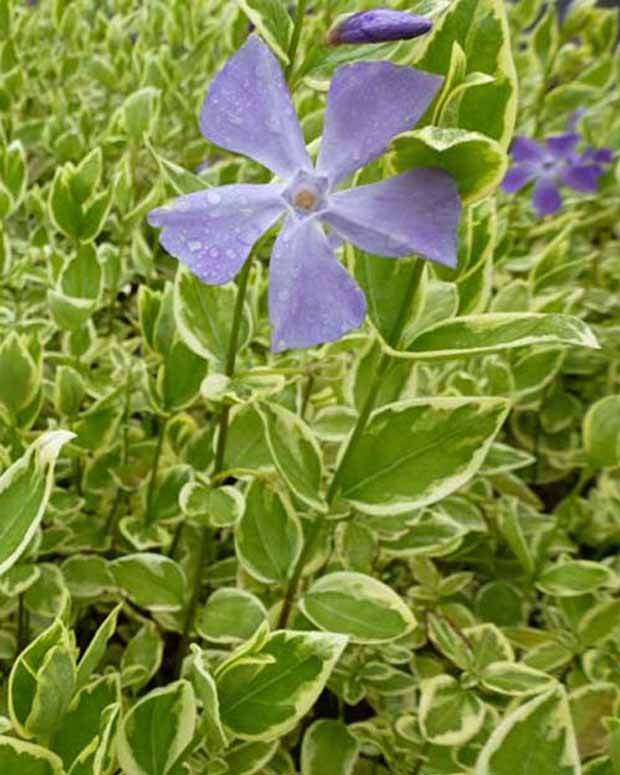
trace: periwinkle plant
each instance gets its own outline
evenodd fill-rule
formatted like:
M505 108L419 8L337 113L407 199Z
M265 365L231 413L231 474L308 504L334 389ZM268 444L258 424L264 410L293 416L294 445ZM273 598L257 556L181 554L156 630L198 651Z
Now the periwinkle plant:
M0 681L0 775L599 775L617 775L620 629L618 504L620 500L619 143L617 17L591 3L572 3L561 25L552 4L490 0L434 0L383 8L352 0L228 0L102 4L94 0L23 2L0 0ZM533 217L530 186L542 218Z

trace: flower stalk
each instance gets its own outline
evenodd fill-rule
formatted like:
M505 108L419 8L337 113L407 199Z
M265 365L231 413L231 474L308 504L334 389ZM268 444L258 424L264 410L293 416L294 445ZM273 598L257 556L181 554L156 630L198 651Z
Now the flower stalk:
M332 506L338 495L340 482L345 466L358 444L368 423L371 414L375 407L379 388L391 362L391 358L385 351L381 357L366 399L357 419L356 423L332 478L326 497L327 505ZM321 523L320 519L313 519L300 556L297 562L287 588L278 621L278 629L285 629L288 623L303 571L320 534ZM414 294L418 286L424 266L423 260L416 259L404 299L393 327L387 339L387 344L391 347L396 347L400 340Z
M212 530L205 525L202 530L198 553L196 573L192 590L185 617L182 635L177 653L176 666L176 673L180 676L183 660L188 648L193 623L200 596L203 566L207 555L208 545L212 537ZM239 276L234 312L225 365L224 375L231 378L234 374L238 349L238 342L251 265L251 260L247 260ZM219 431L212 477L216 478L223 470L230 414L230 408L229 404L223 404L218 422ZM175 545L180 538L180 530L175 537Z

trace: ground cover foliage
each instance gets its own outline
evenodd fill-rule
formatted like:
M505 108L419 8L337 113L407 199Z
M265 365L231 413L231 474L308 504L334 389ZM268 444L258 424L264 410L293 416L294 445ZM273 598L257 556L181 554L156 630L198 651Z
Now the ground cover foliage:
M103 0L0 0L0 667L0 772L7 775L252 775L520 775L620 774L620 422L619 61L617 12L574 1L561 23L553 6L536 0L428 0L390 5L432 18L432 31L416 40L336 47L324 43L338 13L372 8L363 0L285 3L280 0ZM204 285L162 248L146 214L179 195L232 183L268 183L271 176L260 164L208 144L198 129L200 106L215 75L254 29L282 62L311 155L317 155L329 82L341 64L382 59L445 77L425 116L349 182L356 187L420 167L440 167L454 178L463 205L455 271L415 257L387 259L344 244L337 253L366 294L368 313L363 327L320 347L271 352L268 306L269 259L278 229L266 233L236 283ZM514 194L501 192L514 134L539 140L568 131L580 133L579 148L611 149L593 191L562 189L562 207L542 219L531 204L531 185Z

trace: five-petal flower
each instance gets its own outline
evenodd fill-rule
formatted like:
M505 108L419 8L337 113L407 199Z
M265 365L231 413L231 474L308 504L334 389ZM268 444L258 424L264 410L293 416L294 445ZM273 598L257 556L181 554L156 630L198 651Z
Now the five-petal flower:
M534 180L533 205L539 216L551 215L559 210L562 204L562 199L559 186L563 184L579 192L592 193L597 191L600 176L604 173L603 164L611 160L608 149L588 149L582 154L578 154L576 150L582 136L574 131L548 137L543 143L521 136L514 138L510 152L514 163L507 173L502 183L502 189L508 193L515 193Z
M421 168L377 183L339 191L338 186L354 172L384 153L392 137L412 127L423 115L441 85L443 78L386 62L360 62L338 68L331 83L320 150L314 166L308 153L281 67L267 46L253 35L215 77L202 108L200 123L204 136L219 147L251 157L271 170L278 178L268 185L232 184L189 194L149 213L149 224L163 228L159 239L164 247L207 284L222 284L232 280L247 259L256 240L284 215L284 225L275 242L270 263L269 306L275 351L333 341L362 324L367 309L364 293L336 258L332 246L336 235L367 251L391 258L417 254L449 266L456 265L457 234L461 205L453 178L441 169ZM322 223L331 229L329 240Z

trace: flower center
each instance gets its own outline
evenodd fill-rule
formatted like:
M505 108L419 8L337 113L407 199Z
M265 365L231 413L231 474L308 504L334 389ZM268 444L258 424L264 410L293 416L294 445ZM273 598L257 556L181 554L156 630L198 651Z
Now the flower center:
M283 192L283 196L297 218L311 217L325 207L328 182L326 178L304 170L299 170L292 178L289 184Z
M313 191L306 189L301 189L294 195L293 203L295 207L307 211L311 211L315 206L317 202L317 196Z

